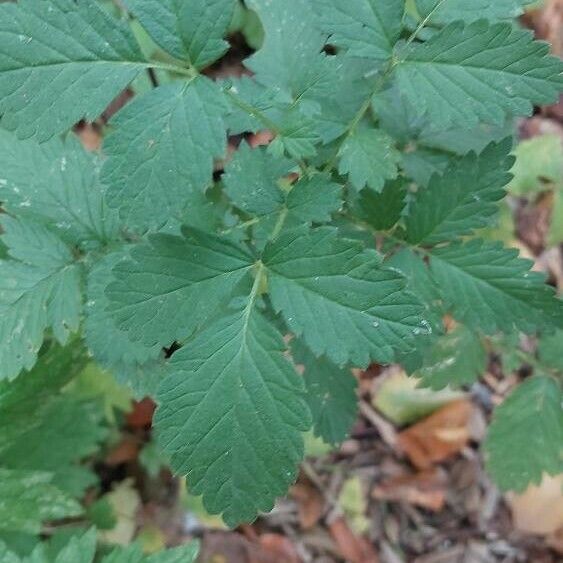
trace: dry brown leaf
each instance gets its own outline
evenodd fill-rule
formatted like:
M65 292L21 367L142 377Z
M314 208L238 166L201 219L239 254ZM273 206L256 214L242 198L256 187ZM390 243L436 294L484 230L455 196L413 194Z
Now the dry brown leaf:
M335 542L342 557L351 563L378 563L379 560L372 545L364 537L358 537L351 529L346 521L343 517L335 517L329 524L329 530Z
M544 535L553 534L563 527L563 475L556 477L545 475L540 486L531 486L522 494L510 493L507 498L512 510L514 525L517 529L525 533Z
M115 466L135 460L138 456L139 452L139 442L135 437L126 435L122 439L116 446L109 451L105 458L105 463L109 466Z
M297 503L299 519L302 528L306 530L312 528L318 523L324 512L324 500L318 489L306 481L300 481L292 487L290 493Z
M381 483L374 488L372 492L373 497L380 500L397 501L402 501L428 509L437 512L443 509L446 500L447 486L447 477L443 470L436 469L432 469L413 474L406 474L395 477Z
M144 428L150 426L152 422L152 418L156 405L150 398L146 398L138 402L135 402L131 411L127 416L127 425L132 428Z
M280 558L278 553L269 551L265 548L257 543L250 541L238 533L232 532L214 532L205 534L203 540L198 562L203 563L294 563L296 562Z
M473 407L472 403L466 400L457 400L442 408L427 418L405 430L398 435L398 445L416 467L423 470L431 468L435 464L443 461L453 456L462 450L467 444L470 438L470 432L469 423L472 415Z
M275 558L275 561L282 563L300 563L301 560L294 545L289 538L280 534L267 533L260 536L259 541L261 547ZM260 560L256 560L257 563Z

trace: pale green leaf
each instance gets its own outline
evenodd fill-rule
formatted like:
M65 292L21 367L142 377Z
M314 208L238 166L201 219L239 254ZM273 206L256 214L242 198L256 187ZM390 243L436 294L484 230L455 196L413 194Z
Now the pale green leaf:
M117 547L108 555L101 560L101 563L193 563L196 559L199 549L199 543L195 540L184 545L170 549L165 550L149 555L144 555L139 542L126 547Z
M127 4L133 13L139 20L157 44L170 54L178 59L185 60L189 65L199 69L205 68L223 55L228 47L228 43L223 40L234 13L235 0L127 0Z
M189 191L203 191L212 184L213 158L223 156L226 149L226 135L223 117L228 108L219 88L206 77L199 77L184 83L178 82L156 88L149 94L136 98L115 116L111 123L117 128L105 139L104 148L108 158L102 171L102 179L109 185L108 198L110 206L118 208L121 217L128 225L139 229L162 226L172 217L180 217L185 211L190 202Z
M543 474L557 475L563 472L563 416L561 387L554 379L544 376L535 376L526 380L514 390L496 410L485 442L486 460L488 470L499 487L504 490L524 491L529 484L540 485Z
M64 142L56 137L40 145L35 140L19 141L13 133L0 130L0 194L4 209L18 216L42 222L56 229L63 238L74 244L103 244L117 238L119 226L116 211L108 209L105 199L106 188L99 180L99 159L96 155L86 152L72 134Z
M451 240L488 225L491 219L498 211L497 202L505 196L504 186L508 184L510 177L509 171L514 161L509 155L512 142L508 139L500 144L491 144L478 156L472 152L451 164L442 176L436 175L432 177L428 186L417 193L414 203L410 206L406 222L407 231L406 236L408 241L414 244L423 244L430 245Z
M170 346L174 341L185 339L203 322L223 306L237 285L249 271L254 259L244 248L229 240L195 230L186 228L182 237L162 234L151 235L147 242L131 247L129 259L118 263L113 269L113 280L106 293L109 299L108 311L119 328L127 332L128 338L134 342L140 342L149 348Z
M21 0L16 3L1 3L0 8L0 36L2 44L0 55L0 111L4 128L15 130L20 139L36 135L40 142L66 130L83 118L93 122L112 100L147 66L131 32L126 24L110 16L98 3L87 0L51 0L47 2L34 0Z
M96 540L97 534L95 528L92 528L81 535L75 535L71 537L67 544L63 547L55 558L54 563L93 563L96 550Z
M81 272L69 248L44 226L4 216L1 222L4 232L1 239L9 249L10 260L0 261L0 363L0 379L16 377L23 368L30 370L37 358L37 353L43 341L44 332L48 327L52 329L57 340L62 343L67 342L70 332L78 330L81 307Z
M516 159L512 172L514 177L510 184L509 190L512 194L519 195L533 194L544 191L553 183L558 188L563 186L563 144L559 134L546 134L522 141L517 146L514 152Z
M478 335L463 326L458 326L455 330L437 339L426 355L424 365L415 375L421 379L421 386L428 387L435 390L441 389L447 386L459 387L473 383L485 372L487 361L487 353Z
M538 343L538 355L542 364L551 369L563 372L563 356L562 352L563 348L563 330L558 330L554 332L542 335Z
M357 190L361 190L366 186L378 192L382 190L386 180L397 178L397 165L400 160L400 154L394 146L393 140L384 131L361 126L348 135L339 150L338 155L340 159L338 170L342 174L348 174L352 185Z
M363 250L362 245L354 241L337 238L336 228L318 228L311 232L293 231L283 235L266 249L263 260L267 268L270 295L276 311L281 311L290 329L301 336L316 356L324 354L339 366L349 362L359 366L366 366L371 361L392 362L397 351L411 349L413 336L421 330L421 306L415 296L405 291L406 280L400 274L383 268L375 253Z
M230 525L254 520L259 511L271 510L276 497L286 493L288 487L296 479L297 465L303 455L303 442L301 432L307 430L310 424L308 409L303 398L303 383L284 355L285 346L281 334L249 304L245 309L211 323L172 357L169 375L160 387L158 408L155 421L159 443L171 458L173 470L186 475L191 493L203 496L205 508L212 514L222 513L224 521Z
M18 470L14 471L0 468L0 497L2 501L0 505L0 529L32 533L39 533L43 521L56 520L80 515L82 510L79 504L71 498L52 485L52 477L51 473Z
M427 117L436 130L456 126L469 128L476 126L479 121L496 124L502 124L508 115L531 115L534 104L540 105L552 103L563 85L563 63L558 59L548 56L548 44L534 42L530 32L518 29L508 23L490 24L483 19L467 26L460 22L450 24L424 43L411 43L400 55L400 61L395 67L394 74L398 86L418 115Z
M517 250L503 248L500 243L491 243L476 239L464 243L460 243L434 249L430 259L431 271L439 287L446 305L454 316L469 327L481 330L487 334L493 334L498 331L509 332L516 330L524 332L533 332L544 327L563 326L563 303L556 298L553 288L545 283L545 275L538 272L531 272L530 268L532 264L529 260L519 259Z

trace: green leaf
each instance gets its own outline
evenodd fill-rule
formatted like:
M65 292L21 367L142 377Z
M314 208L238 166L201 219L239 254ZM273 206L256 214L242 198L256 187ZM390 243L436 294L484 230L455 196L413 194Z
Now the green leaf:
M0 196L5 210L20 217L42 222L55 228L63 239L73 244L104 244L118 237L119 226L116 212L108 209L105 199L106 188L99 180L99 157L84 150L74 135L69 135L64 142L56 137L40 145L35 140L19 141L13 133L0 130Z
M418 147L415 151L403 153L402 158L402 167L406 176L410 178L420 187L427 187L434 176L443 176L449 166L453 166L456 156L446 152L422 147Z
M495 0L493 3L488 0L472 0L470 3L465 0L416 0L416 6L421 17L424 18L429 17L429 22L436 24L444 24L459 20L469 23L480 19L497 20L507 20L515 18L523 14L525 7L535 2L535 0Z
M246 5L258 14L265 31L265 38L263 47L244 64L256 74L257 81L276 88L294 100L311 98L317 92L331 89L331 77L327 71L329 63L327 58L322 52L326 38L317 28L318 18L313 9L309 0L287 0L273 3L268 0L249 0Z
M563 144L561 138L558 134L545 134L520 142L515 149L516 162L512 170L514 177L510 184L509 190L512 194L519 195L535 194L549 188L549 184L556 184L556 187L563 187Z
M254 109L273 121L279 114L279 107L284 98L280 99L280 94L277 89L264 86L251 77L244 75L239 78L229 78L224 85L224 91L235 95L238 102L242 101L245 105ZM243 109L231 98L227 94L226 99L230 106L225 120L229 132L233 135L249 132L256 132L264 128L264 123L254 115Z
M223 306L238 284L248 272L254 261L251 255L239 245L226 239L185 227L183 237L161 234L151 235L148 241L132 247L130 251L130 259L118 263L113 269L114 282L110 284L106 293L109 299L108 311L120 329L126 331L130 340L142 343L149 348L170 346L174 341L186 339L203 322Z
M96 548L96 537L97 535L94 527L80 535L81 536L76 535L72 537L68 543L64 546L58 554L54 562L55 563L92 563L94 559Z
M95 452L107 433L101 423L103 414L97 402L78 400L73 394L61 394L59 390L69 382L84 365L86 360L82 350L73 344L63 349L56 346L44 353L32 371L13 382L0 382L0 465L6 469L50 472L52 484L61 490L77 496L81 495L86 487L91 485L97 480L90 472L77 465L79 461Z
M480 329L487 334L493 334L498 331L509 332L516 330L524 332L533 332L543 327L563 326L563 306L561 301L556 298L553 288L545 284L545 275L537 272L530 272L531 261L518 258L518 250L503 248L500 243L491 243L477 239L462 243L453 244L433 250L430 260L432 274L438 284L446 305L456 318L471 328Z
M43 410L48 406L54 395L74 377L79 373L86 363L85 350L74 341L63 347L54 345L44 351L31 372L13 382L0 381L0 415L3 422L0 434L0 457L4 457L3 452L14 443L19 441L21 435L40 424L43 416Z
M113 269L128 256L125 250L107 255L93 267L88 276L85 328L85 341L94 358L103 366L113 371L119 372L122 364L142 364L155 360L160 356L161 348L158 344L148 346L130 339L127 332L121 330L108 310L110 302L105 292L108 282L111 278Z
M560 60L548 55L548 44L533 41L531 33L518 29L507 23L490 24L483 19L467 26L459 22L452 23L425 42L410 44L400 55L401 61L396 65L394 73L399 87L419 116L426 116L436 130L456 126L470 128L476 126L479 121L500 125L508 115L531 115L534 104L540 105L552 103L563 85L562 64Z
M391 182L387 183L380 194L371 190L363 190L360 194L356 201L353 202L353 211L375 229L382 231L389 230L399 221L406 206L407 184L401 180Z
M552 377L536 376L527 379L513 391L511 395L496 409L485 444L487 468L498 486L503 490L524 491L529 484L540 484L544 472L554 476L563 472L563 411L561 407L562 395L560 386Z
M379 60L390 59L393 48L399 37L402 27L402 22L404 11L404 0L390 0L383 2L376 0L313 0L313 4L319 15L323 30L330 34L329 43L347 49L351 55Z
M378 192L382 190L386 180L397 178L397 165L400 160L400 153L395 149L392 138L383 131L362 126L352 132L345 140L339 150L338 155L340 159L338 170L342 174L348 174L352 185L358 191L366 186Z
M0 111L4 128L15 131L21 139L35 135L40 142L68 129L83 118L93 122L112 100L147 66L131 32L125 23L111 17L98 3L87 0L54 0L47 2L32 0L21 0L16 3L3 3L0 7L0 34L4 50L0 60Z
M229 110L219 88L207 78L201 76L184 83L177 82L156 88L148 94L133 100L113 118L112 123L116 129L105 139L104 149L109 157L102 171L102 179L109 185L108 200L111 207L119 208L120 217L130 226L139 229L161 226L172 217L181 217L190 202L189 191L203 192L212 182L213 158L223 156L226 149L226 134L223 116Z
M423 368L415 374L421 379L421 385L436 390L442 389L447 386L459 387L473 383L485 372L488 356L477 334L463 326L458 326L455 330L436 340L426 356Z
M538 343L538 355L541 363L545 365L548 368L563 372L563 356L561 352L563 348L563 330L558 330L554 332L542 335Z
M408 241L414 244L431 245L454 239L462 235L470 234L476 229L486 227L498 210L497 202L505 196L504 188L511 178L509 172L515 160L509 156L512 141L508 139L500 144L491 144L478 156L473 153L453 162L446 170L442 176L434 175L431 179L428 187L419 191L414 202L410 207L406 222Z
M260 219L260 224L254 235L260 239L264 239L272 232L281 213L285 214L285 229L307 224L327 222L342 205L341 195L342 187L331 181L328 176L321 174L308 178L302 178L292 187L285 178L294 167L290 161L275 157L262 148L252 149L244 142L226 168L223 178L226 193L236 207Z
M14 552L10 551L4 542L0 540L0 560L6 563L21 563L21 559Z
M48 473L18 470L14 471L0 468L0 497L2 501L0 505L0 529L9 530L36 534L40 532L42 522L77 516L83 511L78 503L51 484L52 475Z
M421 305L413 295L405 291L406 280L399 274L381 267L380 260L374 252L364 251L361 244L354 241L337 238L335 228L319 228L309 232L298 230L287 233L265 249L263 261L267 268L270 295L276 311L281 311L290 329L298 335L302 335L306 343L317 356L324 354L339 366L349 362L359 366L366 366L372 360L388 363L393 361L397 350L411 349L413 336L421 330Z
M43 341L44 332L49 326L60 343L67 343L70 332L78 330L81 307L80 270L70 250L55 235L42 225L4 216L0 222L5 231L1 239L9 249L11 260L0 261L0 360L1 369L0 379L14 379L23 368L30 370L37 358L37 353Z
M84 488L96 481L88 472L76 471L79 467L74 464L95 452L107 433L101 424L103 412L97 402L84 402L75 400L70 397L53 397L44 408L36 402L35 409L42 409L38 424L19 434L11 444L2 450L0 464L8 469L42 471L52 473L52 483L60 489L78 497L84 492ZM1 415L2 424L19 423L11 416L5 417ZM49 373L43 373L42 377L48 377ZM70 481L73 476L77 481Z
M186 474L191 493L203 496L205 508L212 514L222 513L224 521L230 526L254 520L259 511L271 510L276 497L286 493L288 487L296 479L297 465L303 455L303 442L301 433L310 427L310 416L303 398L303 382L284 355L285 345L281 335L249 302L247 308L211 323L171 358L169 375L161 385L158 397L159 405L155 418L158 439L164 451L171 457L173 470Z
M205 68L223 55L228 47L228 43L223 40L233 16L235 4L234 0L127 0L127 4L132 12L139 20L157 44L170 54L178 59L185 60L189 65L199 69Z
M225 191L233 203L240 209L250 214L260 216L277 212L284 202L284 195L280 186L280 180L291 172L294 166L288 159L274 157L263 148L252 149L247 143L243 141L231 160L227 165L223 177L223 181L225 185Z
M295 341L291 348L295 362L304 365L304 379L307 392L306 398L313 417L314 434L330 444L338 444L344 441L348 436L351 428L357 418L358 406L358 399L356 393L357 381L349 369L340 368L325 358L317 358L299 341Z
M102 559L102 563L191 563L195 562L199 549L199 542L193 541L182 546L166 550L150 555L144 555L139 542L126 547L117 547L108 555Z
M317 152L315 147L321 140L316 130L316 124L315 120L306 116L295 109L291 109L281 116L277 130L277 134L273 142L269 145L268 150L277 157L281 157L285 154L297 160L313 157Z

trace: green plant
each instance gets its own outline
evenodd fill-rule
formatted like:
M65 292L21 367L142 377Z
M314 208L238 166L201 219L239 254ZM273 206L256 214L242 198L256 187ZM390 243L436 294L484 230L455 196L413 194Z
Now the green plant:
M264 43L244 64L254 75L213 81L203 71L224 54L235 0L127 0L128 17L119 19L91 0L21 0L0 5L0 113L0 192L5 260L0 265L0 375L6 388L28 379L42 346L80 333L94 359L141 395L154 395L159 405L154 422L159 445L211 513L221 513L229 525L252 520L293 483L303 452L302 433L310 428L333 444L343 440L355 415L355 381L348 368L396 362L422 374L430 387L471 383L477 376L482 335L521 332L551 333L563 324L563 309L552 288L513 250L477 237L492 220L510 179L513 118L531 113L534 104L551 103L563 88L562 63L511 20L529 1L480 2L474 11L453 0L364 0L247 0L254 42L258 40L256 14L263 25ZM492 470L501 485L519 489L561 469L561 387L548 369L501 406L488 443ZM87 153L69 130L80 119L94 120L129 83L137 94L111 121L100 153ZM227 153L227 138L267 129L275 136L268 147L250 148L244 139L218 178L213 173ZM452 339L463 347L457 373L440 364L440 350L452 346ZM451 314L462 328L444 338L444 314ZM538 432L529 437L525 417L535 419ZM521 442L533 445L533 455L521 456ZM158 86L147 90L147 69ZM283 336L291 335L291 360ZM302 378L293 363L305 366Z

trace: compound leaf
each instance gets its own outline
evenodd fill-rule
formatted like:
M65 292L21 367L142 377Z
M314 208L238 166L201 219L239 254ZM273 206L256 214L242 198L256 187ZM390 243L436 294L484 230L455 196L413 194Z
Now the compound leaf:
M121 217L130 226L141 230L151 227L160 227L172 217L181 217L190 202L189 191L203 191L212 184L213 158L223 156L226 149L226 133L223 118L228 109L222 93L216 85L208 79L201 76L185 83L178 82L158 87L146 95L136 98L115 116L112 122L116 129L105 139L104 149L109 157L102 171L102 179L109 185L108 198L110 206L118 208Z
M487 334L493 334L498 331L510 332L516 330L531 332L543 327L563 326L563 304L555 296L553 288L547 285L543 274L536 272L530 272L531 261L518 258L518 250L502 248L502 244L475 239L464 243L456 243L433 250L430 260L431 271L440 289L446 305L455 317L472 328L480 329Z
M470 128L476 126L479 121L500 125L508 115L530 115L534 104L549 104L555 100L563 84L563 63L554 57L548 56L548 44L534 41L530 32L518 29L509 23L490 24L483 19L466 26L461 22L452 23L423 43L410 44L400 55L401 59L394 71L398 86L420 116L426 116L432 123L434 129L445 129L452 126Z
M263 259L268 270L269 290L274 308L282 313L290 329L301 336L316 356L324 354L339 366L349 362L359 366L366 366L372 360L392 363L396 351L410 349L414 332L419 331L421 306L418 300L405 290L406 280L398 273L383 268L376 254L362 249L362 245L355 241L337 238L335 228L319 228L312 231L297 230L286 233L266 248Z
M479 156L473 153L453 162L442 175L434 175L426 188L419 191L406 219L407 239L410 243L430 245L454 239L462 235L470 234L473 230L487 226L498 210L497 202L505 196L505 187L511 179L509 172L515 160L509 156L512 141L508 139L502 143L489 145Z
M197 335L172 357L169 375L161 385L158 396L159 404L155 420L159 440L164 450L171 458L173 469L186 475L191 493L203 496L205 507L212 514L221 513L228 525L254 520L258 512L271 509L277 496L284 494L296 477L297 465L303 455L303 442L301 433L310 427L310 416L303 397L303 382L284 355L285 345L281 335L250 303L246 308L214 322Z
M521 492L530 484L540 485L544 472L553 475L563 472L563 411L561 407L562 395L560 385L552 378L545 376L535 376L527 379L513 391L495 411L485 444L487 468L501 489Z
M34 140L19 141L13 133L0 130L0 196L5 210L22 217L45 223L55 228L63 238L73 244L104 244L118 237L119 225L116 211L108 209L105 199L106 188L99 180L99 157L84 150L77 139L71 134L65 141L55 138L41 144Z
M30 370L37 358L37 353L42 343L45 329L51 327L58 342L67 343L70 332L78 330L82 296L80 284L81 272L70 250L47 228L39 224L4 216L1 221L4 231L1 239L8 248L11 260L0 260L0 351L1 379L16 377L23 368Z
M128 337L134 342L141 342L149 348L157 346L164 347L188 337L201 323L215 312L233 292L236 286L248 272L253 263L253 258L244 248L231 241L193 229L185 228L182 236L161 234L151 235L147 241L131 248L129 260L118 262L113 269L113 280L106 292L110 302L108 309L117 326L128 333Z
M223 55L228 47L228 43L223 40L233 16L235 5L234 0L127 0L127 4L156 43L173 56L186 61L189 65L199 69L205 68Z
M347 49L351 55L379 60L384 60L390 58L394 46L400 35L404 10L404 0L391 0L384 2L377 0L313 0L313 4L320 17L323 30L330 34L329 43Z
M41 142L68 129L83 118L91 121L98 117L112 100L147 66L132 33L126 24L111 17L98 3L87 0L52 0L47 2L34 0L21 0L16 3L3 3L0 7L0 34L2 45L0 56L0 110L3 127L15 131L21 139L35 135Z
M338 169L341 174L348 174L352 185L357 191L361 190L366 186L378 192L382 190L386 180L396 178L398 170L397 165L401 158L400 153L395 149L392 138L387 135L384 131L367 127L359 127L347 136L338 153L340 160Z

